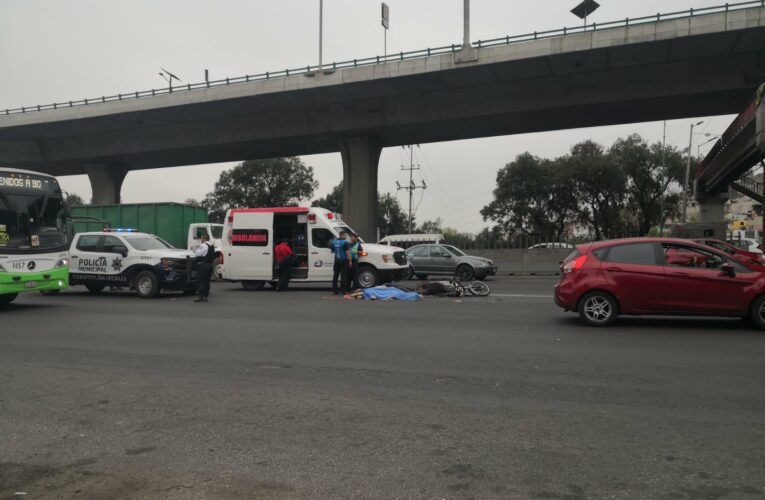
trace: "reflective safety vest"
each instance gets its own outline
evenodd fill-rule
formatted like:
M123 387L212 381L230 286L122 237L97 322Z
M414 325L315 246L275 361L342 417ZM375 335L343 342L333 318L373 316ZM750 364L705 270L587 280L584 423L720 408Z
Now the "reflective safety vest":
M359 259L359 252L361 247L361 243L359 242L355 242L357 243L350 244L351 259L355 261Z

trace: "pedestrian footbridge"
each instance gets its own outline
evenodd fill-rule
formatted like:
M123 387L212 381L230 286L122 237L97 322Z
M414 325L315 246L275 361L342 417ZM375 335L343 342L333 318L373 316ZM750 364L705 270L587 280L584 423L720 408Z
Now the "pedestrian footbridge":
M746 105L743 111L739 114L699 165L696 174L698 198L702 206L702 222L715 222L711 219L723 220L719 209L710 209L710 205L722 205L727 198L726 194L729 187L763 203L763 186L744 175L751 170L765 160L765 82Z

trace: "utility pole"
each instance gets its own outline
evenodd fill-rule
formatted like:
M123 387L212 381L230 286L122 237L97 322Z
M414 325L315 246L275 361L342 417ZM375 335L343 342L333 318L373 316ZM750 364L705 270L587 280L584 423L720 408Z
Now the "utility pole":
M416 185L413 179L413 172L420 169L419 165L415 166L413 159L413 146L410 144L410 162L409 167L401 165L401 171L409 171L409 182L408 186L402 186L396 181L397 191L404 190L408 191L409 197L408 209L409 229L409 234L413 234L413 196L415 191L420 189L424 190L428 188L424 180L422 180L420 185Z
M688 156L686 170L685 175L685 179L683 197L683 210L682 219L683 223L687 223L687 211L688 199L689 183L690 171L692 155L693 133L694 128L704 123L701 121L695 124L691 124L690 129L690 137L688 151Z
M662 154L661 181L662 188L666 180L666 125L667 127L666 120L663 123L663 131ZM664 197L663 192L660 196L660 234L659 236L663 237L664 235L665 220L664 211Z

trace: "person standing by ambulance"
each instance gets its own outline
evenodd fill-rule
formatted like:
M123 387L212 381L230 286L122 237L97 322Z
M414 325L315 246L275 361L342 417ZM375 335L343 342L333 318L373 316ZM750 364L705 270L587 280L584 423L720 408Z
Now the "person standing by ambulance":
M349 281L350 281L349 290L351 291L362 288L358 280L359 261L359 257L363 249L361 243L357 234L351 234L349 246L350 246L351 262L350 276Z
M197 262L197 278L196 276L198 298L193 302L207 302L210 290L210 283L213 271L213 263L215 259L215 250L214 246L209 240L209 234L204 234L200 237L202 242L196 250L195 254Z
M332 286L333 292L336 295L342 293L344 295L348 293L348 288L349 272L352 265L351 257L350 246L347 240L347 232L341 231L338 238L331 240L330 245L334 255L334 260ZM338 277L340 280L340 288L338 291Z
M277 291L283 291L288 290L289 282L294 264L294 253L290 247L287 239L283 239L280 244L275 247L275 258L277 262L279 279L278 283L275 289Z

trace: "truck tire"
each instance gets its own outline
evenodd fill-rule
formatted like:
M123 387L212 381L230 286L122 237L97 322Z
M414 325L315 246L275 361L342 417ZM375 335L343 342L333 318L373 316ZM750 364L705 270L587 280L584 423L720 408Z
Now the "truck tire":
M0 295L0 306L8 305L16 299L18 295L19 294L16 293L12 294L4 294Z
M101 292L105 289L105 285L86 285L87 290L91 293L96 294L100 293Z
M262 291L265 285L265 281L246 280L241 282L244 289L248 291Z
M213 280L222 280L222 275L223 267L220 262L220 258L216 258L214 262L213 263Z
M158 296L160 292L160 283L155 273L151 271L142 271L135 277L134 286L137 295L141 298L154 298Z
M366 265L360 268L358 272L358 284L363 288L370 288L381 285L381 279L380 274L376 268Z

